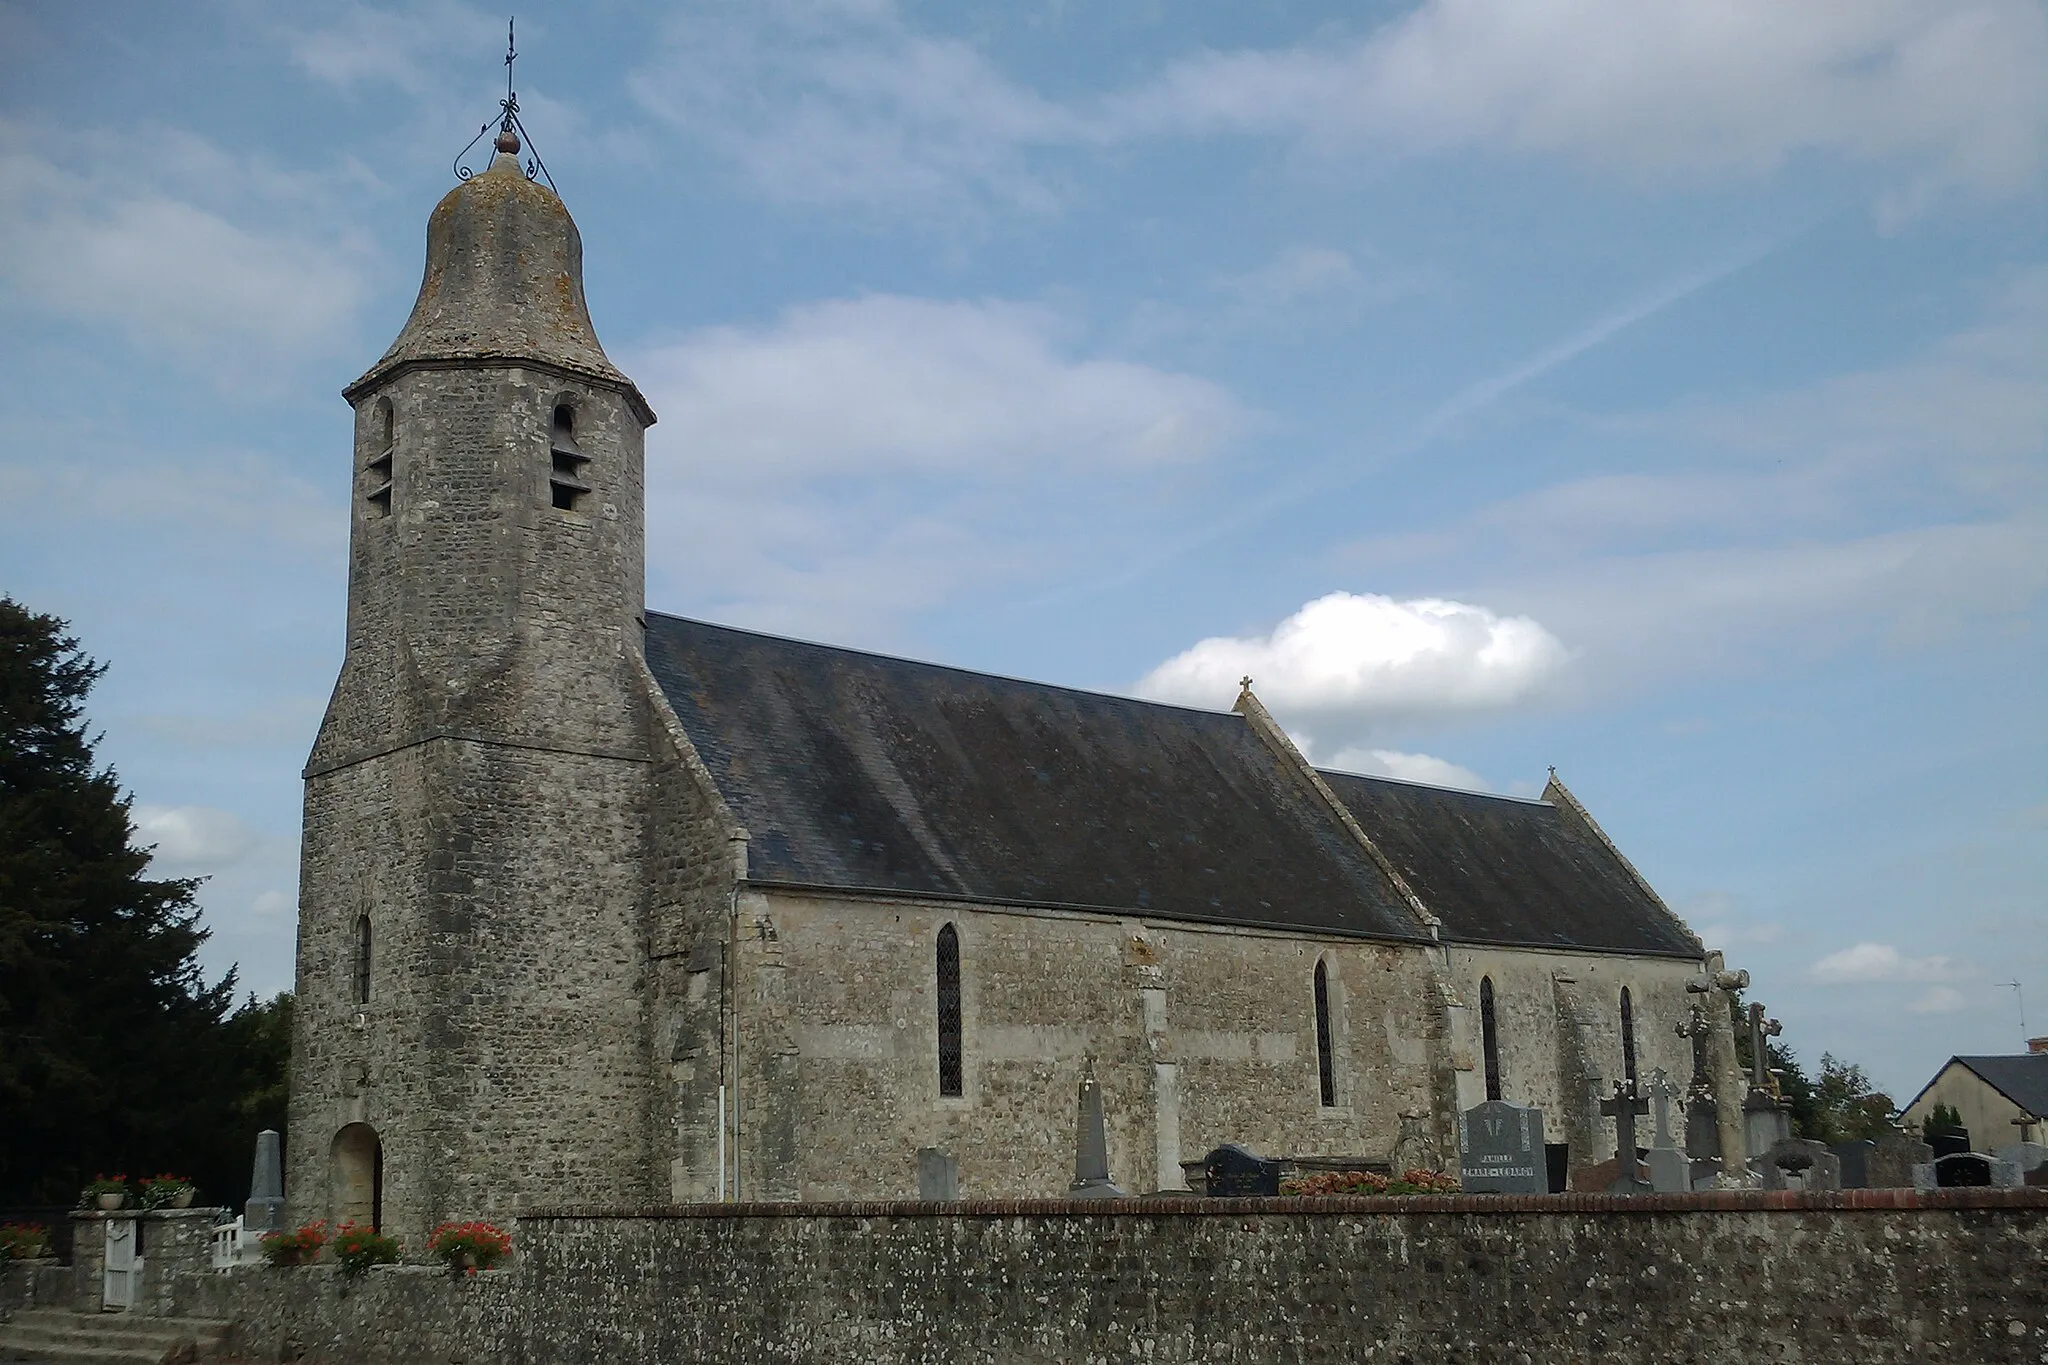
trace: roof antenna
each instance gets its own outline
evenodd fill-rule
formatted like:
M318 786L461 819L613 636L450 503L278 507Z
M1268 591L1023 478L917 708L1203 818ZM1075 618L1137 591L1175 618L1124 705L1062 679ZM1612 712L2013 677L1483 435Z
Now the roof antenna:
M523 141L530 153L524 169L528 180L541 178L559 195L551 176L532 147L532 140L519 118L519 107L514 86L514 64L517 57L515 19L508 19L508 45L505 59L507 92L500 104L499 133L492 146L496 152L517 156ZM457 156L453 168L457 179L467 181L475 173L463 164L463 160L491 128L491 120L485 120L478 132Z

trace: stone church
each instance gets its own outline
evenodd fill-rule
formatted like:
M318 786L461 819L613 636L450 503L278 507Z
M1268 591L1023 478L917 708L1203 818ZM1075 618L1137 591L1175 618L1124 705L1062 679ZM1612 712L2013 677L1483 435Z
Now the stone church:
M523 1207L915 1196L920 1148L952 1156L961 1197L1060 1195L1072 1176L1077 1081L1092 1070L1106 1106L1112 1177L1134 1194L1183 1187L1182 1161L1229 1140L1275 1155L1428 1156L1454 1167L1455 1112L1490 1096L1541 1106L1576 1162L1613 1154L1594 1089L1659 1068L1684 1081L1692 1049L1674 1030L1707 954L1560 782L1532 801L1315 770L1246 687L1231 711L1198 711L792 640L651 612L644 605L643 433L656 414L602 350L586 310L578 230L557 196L522 172L509 133L490 169L456 186L431 213L421 292L398 340L344 395L355 413L346 657L307 766L288 1169L295 1216L373 1219L415 1242L443 1218L504 1217Z

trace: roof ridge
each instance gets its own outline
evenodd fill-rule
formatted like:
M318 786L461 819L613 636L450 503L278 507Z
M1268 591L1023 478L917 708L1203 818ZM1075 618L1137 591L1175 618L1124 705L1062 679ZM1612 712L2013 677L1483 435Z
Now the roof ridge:
M1555 803L1540 798L1477 790L1382 774L1361 773L1317 765L1316 771L1325 775L1372 782L1379 782L1434 791L1438 791L1485 800L1497 800L1532 806L1556 809Z
M1224 719L1239 719L1233 711L1193 706L1002 673L860 647L839 644L741 627L647 608L644 615L790 645L952 673L1021 686L1044 689L1103 700Z

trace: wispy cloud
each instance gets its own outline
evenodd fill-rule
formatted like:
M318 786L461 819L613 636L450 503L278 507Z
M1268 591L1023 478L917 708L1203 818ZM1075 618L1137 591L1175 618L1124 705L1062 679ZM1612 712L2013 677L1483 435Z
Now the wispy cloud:
M78 134L0 122L0 198L12 207L0 220L0 283L16 309L113 330L158 360L247 381L287 361L335 353L352 338L356 311L368 292L367 253L353 232L321 226L314 204L340 189L228 155L191 134L159 129L160 154L138 173L132 145L96 134ZM188 186L204 186L208 201L190 193Z
M685 585L700 604L703 584L719 584L723 594L706 605L758 625L847 637L872 632L1000 580L1029 573L1117 479L1143 480L1210 459L1256 420L1225 388L1195 376L1083 351L1053 310L1019 303L870 296L796 307L765 327L707 329L628 358L663 418L649 438L650 565L658 585Z
M851 204L889 213L985 199L1043 209L1059 202L1057 181L1033 153L1044 147L1116 147L1154 139L1226 135L1275 137L1337 162L1465 152L1561 157L1597 173L1664 185L1763 177L1812 156L1878 168L1890 212L1908 211L1948 191L2002 196L2039 185L2048 155L2048 22L2032 0L1960 0L1936 7L1907 0L1806 4L1791 12L1770 0L1568 0L1505 11L1481 0L1426 0L1370 32L1275 48L1200 51L1122 86L1054 99L1009 76L972 43L920 30L883 0L778 1L677 17L663 52L631 80L635 95L652 114L697 133L778 199Z
M1890 944L1863 942L1827 955L1815 962L1808 972L1809 979L1820 984L1846 984L1950 981L1960 973L1948 957L1939 955L1922 958L1909 957Z

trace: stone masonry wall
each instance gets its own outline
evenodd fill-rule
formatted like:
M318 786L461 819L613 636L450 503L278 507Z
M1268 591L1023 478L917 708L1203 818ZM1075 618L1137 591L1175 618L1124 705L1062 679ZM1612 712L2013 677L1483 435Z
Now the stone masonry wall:
M1072 1182L1077 1081L1090 1060L1104 1091L1112 1176L1132 1194L1182 1186L1180 1164L1230 1140L1273 1154L1387 1158L1400 1132L1402 1109L1431 1110L1441 1008L1426 954L1407 946L1101 916L776 892L751 887L740 900L737 1040L743 1197L785 1200L914 1196L916 1149L937 1146L957 1157L963 1197L1057 1196ZM947 922L959 933L963 1022L963 1095L939 1095L935 939ZM1313 979L1318 959L1328 970L1336 1105L1320 1105Z
M1692 1002L1684 986L1701 971L1697 961L1622 955L1454 946L1449 949L1452 980L1470 1016L1469 1056L1460 1058L1460 1106L1467 1109L1485 1098L1479 1010L1482 979L1490 978L1494 988L1504 1100L1544 1110L1546 1141L1573 1143L1572 1164L1590 1165L1614 1156L1612 1120L1601 1118L1588 1086L1574 1071L1598 1075L1605 1094L1624 1073L1619 993L1630 989L1640 1084L1647 1090L1653 1069L1662 1068L1681 1091L1691 1076L1691 1044L1674 1031ZM1683 1101L1673 1101L1674 1135L1683 1143ZM1566 1001L1584 1027L1566 1018ZM1582 1065L1572 1066L1575 1051L1584 1053ZM1648 1146L1649 1129L1644 1126L1638 1137Z
M2029 1362L2048 1352L2048 1193L2036 1191L1858 1191L1845 1194L1423 1199L1400 1201L1122 1201L960 1205L713 1206L624 1217L575 1212L522 1219L518 1267L461 1281L409 1269L378 1271L350 1287L326 1270L248 1270L195 1283L184 1310L235 1319L243 1359L400 1364L489 1361L528 1365L568 1362L979 1362L1032 1365L1060 1362L1610 1362Z
M626 395L532 365L480 363L403 372L358 399L347 656L307 770L287 1191L297 1218L369 1213L367 1159L343 1199L332 1150L345 1125L369 1124L382 1142L383 1223L415 1243L441 1218L508 1217L523 1199L657 1200L669 1191L648 1136L657 1102L646 1007L648 879L643 866L652 759L640 656L644 541L641 424ZM589 493L573 510L551 506L549 436L555 405L572 405ZM390 513L365 498L377 477L386 402L392 422ZM369 1000L355 992L357 923L367 916L373 943Z

